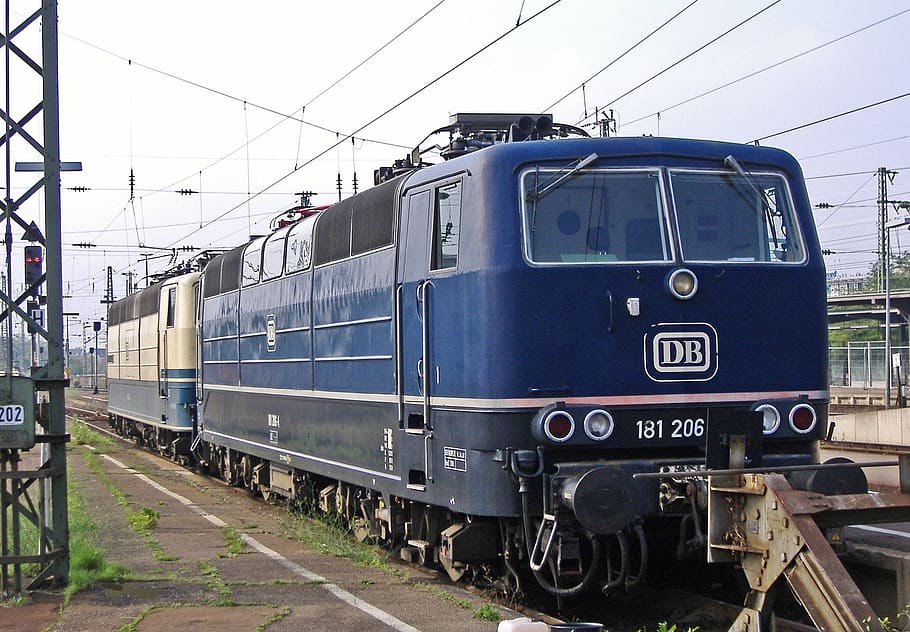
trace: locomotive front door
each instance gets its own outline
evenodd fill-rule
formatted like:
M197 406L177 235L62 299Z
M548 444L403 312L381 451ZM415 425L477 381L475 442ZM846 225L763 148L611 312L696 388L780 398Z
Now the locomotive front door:
M457 269L461 219L462 175L458 174L450 179L434 183L431 188L410 193L402 204L400 245L396 294L398 317L398 380L400 425L404 439L412 443L409 449L412 454L420 450L414 443L415 435L422 440L423 470L408 470L409 487L424 488L443 467L442 457L434 447L434 432L436 428L431 399L440 382L440 361L444 356L441 345L448 315L441 302L447 297L451 300L451 278Z
M176 285L163 288L160 297L158 316L158 375L159 397L167 399L169 392L168 384L169 372L169 350L168 330L174 328L176 313Z
M399 400L399 428L406 432L402 438L412 444L407 453L421 453L417 443L422 442L423 462L407 465L409 487L421 488L433 479L431 456L432 430L429 380L425 379L427 373L430 329L428 303L430 299L429 264L429 238L432 190L424 190L408 194L401 206L399 250L396 291L397 331L397 388Z

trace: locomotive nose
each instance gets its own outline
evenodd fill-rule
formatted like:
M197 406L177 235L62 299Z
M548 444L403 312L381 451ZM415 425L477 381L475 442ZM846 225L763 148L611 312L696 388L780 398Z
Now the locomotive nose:
M633 501L631 493L632 482L629 476L621 470L609 467L598 467L587 471L582 474L562 479L557 482L560 502L573 511L579 523L586 529L595 534L612 534L622 529L633 522Z

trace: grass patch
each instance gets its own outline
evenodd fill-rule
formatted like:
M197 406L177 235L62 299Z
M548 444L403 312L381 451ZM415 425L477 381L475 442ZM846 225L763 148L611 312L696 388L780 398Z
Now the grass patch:
M500 621L502 617L498 609L493 605L488 603L477 606L471 599L458 597L447 590L443 587L423 582L417 582L412 585L417 589L432 594L443 600L456 605L465 610L472 610L474 619L495 622Z
M299 516L294 531L293 538L324 554L351 560L362 566L380 569L394 576L399 576L403 574L401 570L390 564L384 552L375 546L358 542L353 539L350 530L339 516L310 512Z
M282 610L268 618L265 622L259 625L255 628L255 632L264 632L272 625L279 622L291 614L291 610L289 607L284 607Z
M138 533L143 534L149 532L155 527L161 513L146 506L144 506L137 511L128 513L128 521L132 529Z
M86 589L99 582L119 582L130 575L130 571L125 565L108 562L104 552L98 545L96 538L98 527L93 516L86 506L78 485L70 474L68 478L67 491L68 526L69 530L69 570L68 583L64 591L64 604L68 603L73 594ZM20 524L20 555L36 555L38 551L38 528L23 515ZM34 577L40 572L41 568L38 564L27 564L22 567L23 576ZM13 605L26 603L27 599L15 598L4 602ZM12 513L8 509L8 519Z
M70 429L71 441L73 445L90 445L98 449L103 449L113 446L113 440L109 437L99 433L91 429L77 417L71 422Z
M133 530L141 536L152 551L154 559L161 561L174 561L179 559L177 556L165 553L159 542L152 535L152 531L157 524L161 513L146 506L142 506L138 511L127 511L127 520Z
M233 601L230 587L222 578L218 569L212 563L207 560L200 560L197 564L197 568L202 576L205 578L207 587L217 593L218 597L211 604L215 606L232 606L236 603Z
M127 520L132 529L141 536L151 550L154 558L159 561L174 561L179 559L177 556L166 554L158 541L153 537L152 532L161 513L148 507L143 507L136 511L132 511L129 506L129 502L126 496L114 483L102 466L100 458L95 453L83 451L83 456L90 470L94 474L115 500L126 512Z
M472 610L475 608L473 600L458 597L441 587L423 582L417 582L413 586L421 591L430 593L440 598L445 601L452 603L466 610Z
M93 585L98 582L120 582L131 573L127 567L107 561L104 553L97 545L95 538L98 526L87 508L75 482L69 476L68 491L68 508L70 539L70 563L69 582L65 591L65 603L68 603L72 595Z
M227 555L231 557L235 556L245 551L246 547L246 543L242 539L238 531L234 527L226 526L221 529L222 537L224 538L227 550Z
M491 604L483 604L474 610L473 618L485 621L498 622L502 618L499 610Z

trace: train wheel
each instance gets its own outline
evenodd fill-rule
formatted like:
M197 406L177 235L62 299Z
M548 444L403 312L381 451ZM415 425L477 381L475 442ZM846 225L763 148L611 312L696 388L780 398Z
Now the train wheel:
M237 475L237 469L230 449L224 449L221 453L221 474L223 479L231 486L239 486L239 478Z
M240 479L244 487L249 490L253 490L253 469L252 458L248 455L242 455L240 462Z

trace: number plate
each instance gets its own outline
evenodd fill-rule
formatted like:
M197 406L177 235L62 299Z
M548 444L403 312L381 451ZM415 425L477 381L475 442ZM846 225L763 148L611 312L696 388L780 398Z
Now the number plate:
M0 427L4 426L21 425L24 423L24 407L20 405L2 405L0 408Z
M679 416L668 415L664 416L656 416L645 419L638 419L634 429L637 441L651 441L678 440L685 441L704 437L706 428L706 422L703 416Z
M706 442L708 412L706 408L693 408L691 409L660 409L640 410L631 409L615 412L614 417L617 423L617 432L613 435L625 446L702 446Z

